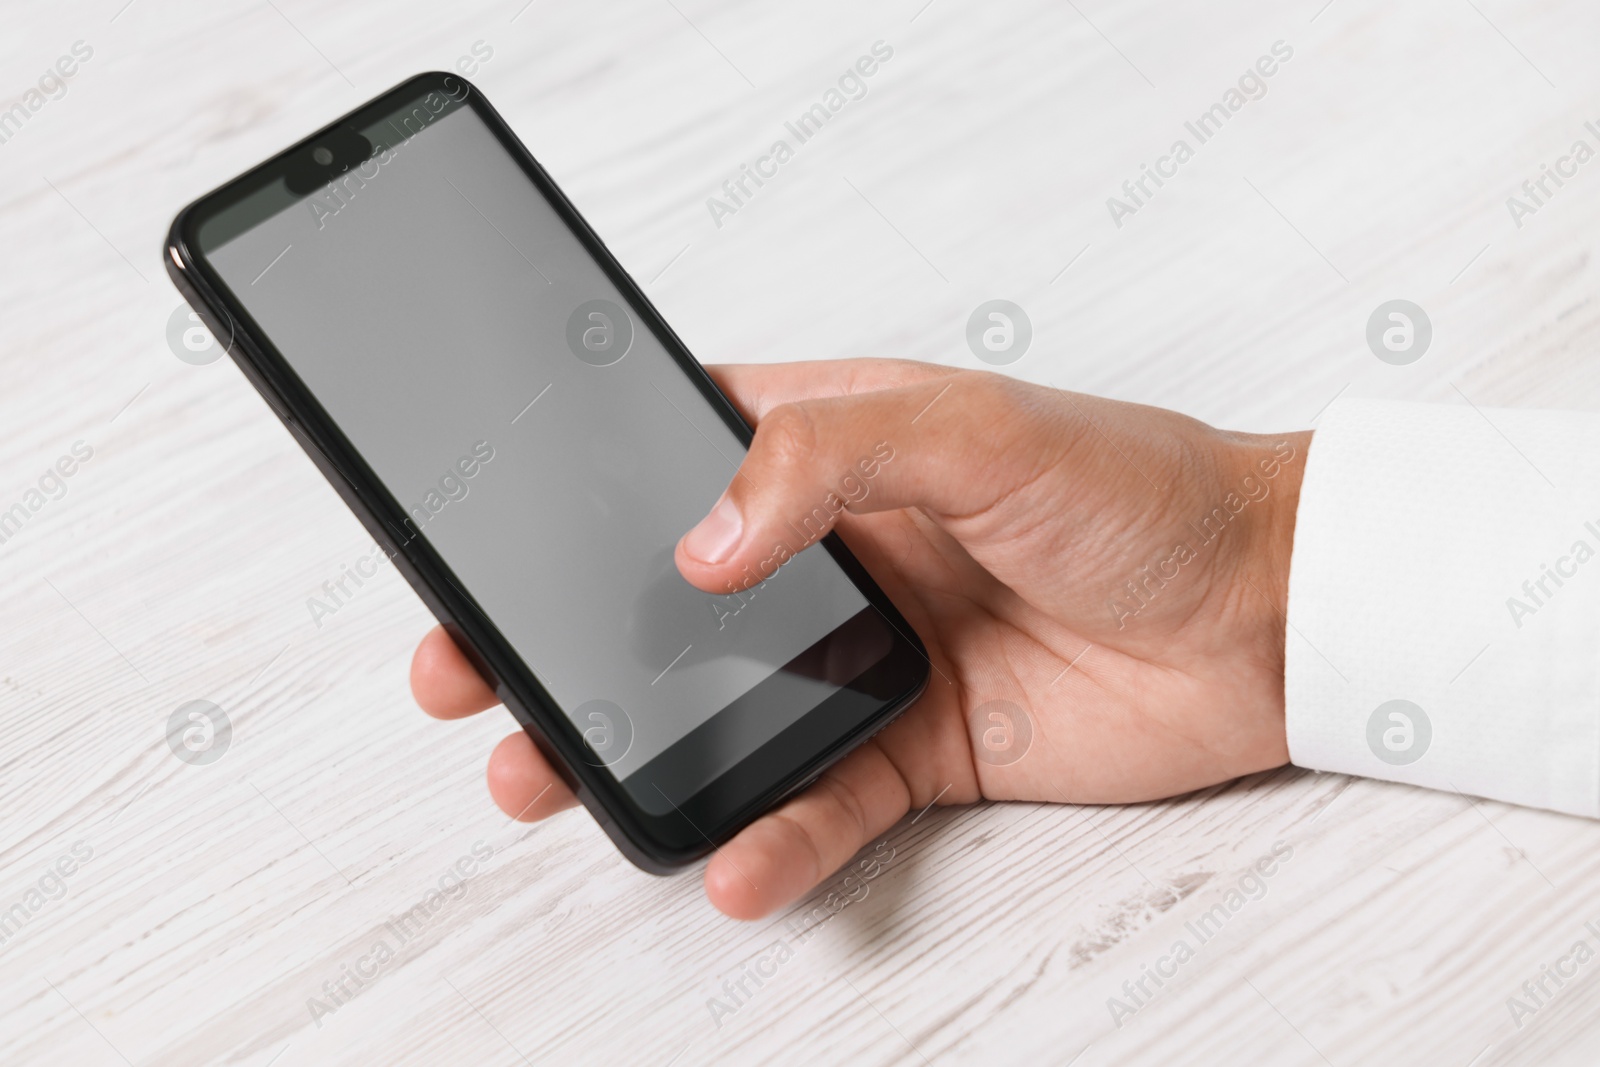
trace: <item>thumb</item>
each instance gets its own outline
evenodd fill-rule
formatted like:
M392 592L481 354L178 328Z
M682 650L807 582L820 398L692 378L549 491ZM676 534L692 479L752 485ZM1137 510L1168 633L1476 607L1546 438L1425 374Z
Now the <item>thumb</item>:
M761 418L749 450L732 483L703 520L682 537L676 549L676 562L684 578L701 589L719 593L747 587L769 577L785 561L829 534L845 511L861 514L916 506L944 525L983 514L1059 460L1064 446L1060 434L1039 431L1037 423L1049 406L1024 403L1022 393L1039 388L984 372L963 372L871 392L802 399L773 406Z

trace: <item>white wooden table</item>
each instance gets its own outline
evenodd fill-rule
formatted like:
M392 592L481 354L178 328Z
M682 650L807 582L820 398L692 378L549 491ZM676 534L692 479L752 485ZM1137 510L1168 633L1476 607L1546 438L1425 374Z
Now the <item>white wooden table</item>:
M1600 408L1599 161L1588 163L1518 228L1505 200L1600 124L1600 9L1581 0L1159 4L1144 0L848 0L747 4L701 0L422 2L103 0L49 6L9 0L0 42L0 104L25 100L0 150L0 508L27 512L0 547L0 958L0 1062L38 1064L758 1063L1593 1064L1600 1035L1600 962L1589 962L1519 1028L1506 1002L1581 939L1599 947L1600 825L1451 795L1286 769L1168 802L1104 810L1016 804L933 810L892 830L871 890L802 940L779 918L740 925L708 909L696 873L652 879L627 865L580 810L535 827L509 823L487 800L482 763L513 722L500 712L446 725L417 712L406 688L407 658L430 618L392 569L317 627L305 605L369 540L230 363L186 365L167 347L166 323L179 302L157 259L167 223L180 205L409 74L492 50L474 76L706 362L890 354L976 367L962 328L978 302L1003 296L1029 311L1037 336L1015 374L1260 431L1306 427L1340 391L1460 403ZM705 203L881 39L894 54L817 136L718 228ZM1106 205L1280 40L1294 55L1119 228ZM1108 1005L1159 963L1278 841L1293 856L1130 1016ZM1363 341L1370 311L1399 296L1424 306L1437 332L1429 354L1405 368L1379 363ZM209 766L178 761L164 739L168 716L189 700L215 701L232 721L229 749ZM79 40L89 51L57 100L23 94ZM60 483L40 477L81 440L93 456ZM428 896L462 858L474 872L453 896ZM387 921L431 900L402 942ZM779 967L763 963L781 938L794 950Z

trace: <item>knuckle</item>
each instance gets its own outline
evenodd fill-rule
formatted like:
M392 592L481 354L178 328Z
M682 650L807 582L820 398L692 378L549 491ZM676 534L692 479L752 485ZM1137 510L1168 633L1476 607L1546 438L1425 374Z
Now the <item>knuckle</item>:
M801 469L809 465L816 453L817 435L814 420L803 404L787 403L774 408L762 421L757 432L757 442L761 447L767 462L781 470Z
M1028 384L1007 375L985 371L971 371L963 383L966 390L970 391L972 401L983 413L996 413L1013 410L1025 404Z
M808 825L785 810L779 810L770 817L781 834L789 839L789 848L785 849L785 853L804 857L810 869L807 879L808 884L814 885L827 875L821 844Z
M868 837L868 828L866 814L863 804L852 788L835 773L830 771L823 774L818 783L826 788L838 812L845 821L854 828L856 840L863 841Z

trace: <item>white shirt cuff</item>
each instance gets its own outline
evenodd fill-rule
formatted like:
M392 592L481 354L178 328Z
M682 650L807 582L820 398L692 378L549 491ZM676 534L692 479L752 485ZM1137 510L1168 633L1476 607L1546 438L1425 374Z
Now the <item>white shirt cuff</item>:
M1291 761L1300 766L1405 782L1593 817L1600 815L1600 451L1600 416L1577 412L1481 409L1470 406L1347 400L1330 405L1312 439L1297 514L1289 587L1285 677L1287 735Z

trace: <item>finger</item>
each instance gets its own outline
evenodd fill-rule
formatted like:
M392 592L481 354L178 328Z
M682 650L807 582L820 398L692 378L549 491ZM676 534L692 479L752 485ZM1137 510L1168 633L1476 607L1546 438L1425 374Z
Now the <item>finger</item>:
M858 514L916 506L940 522L981 514L1061 461L1075 434L1059 423L1051 424L1055 409L1035 400L1044 390L992 374L957 372L878 391L794 401L771 407L760 419L752 445L732 483L707 516L681 539L675 552L679 570L688 581L705 591L720 593L748 587L771 576L781 564L831 531L845 510Z
M504 738L491 753L487 770L488 789L497 806L509 816L522 821L537 821L577 804L575 796L539 752L528 735L520 731Z
M414 655L410 672L410 682L414 697L425 712L437 718L446 719L460 718L496 705L499 701L492 689L488 686L442 627L435 627L421 641Z
M749 826L714 854L703 876L707 894L713 905L732 918L758 919L804 896L863 847L892 827L909 809L909 791L902 776L879 747L871 741L845 758L802 794Z
M846 359L775 364L736 364L712 365L705 368L748 421L756 424L766 412L779 405L807 399L878 391L956 374L956 369L938 365L906 360L880 359Z

